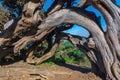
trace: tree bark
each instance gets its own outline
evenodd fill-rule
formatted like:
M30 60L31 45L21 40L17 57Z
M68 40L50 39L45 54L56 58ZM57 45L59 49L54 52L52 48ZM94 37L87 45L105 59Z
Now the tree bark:
M36 41L40 41L42 40L56 28L57 26L58 25L62 23L77 24L83 27L89 31L91 35L93 40L92 39L92 43L90 39L89 38L88 45L89 46L78 44L80 39L76 39L76 41L73 36L69 36L69 38L68 39L77 47L86 51L87 55L93 66L91 67L95 69L93 70L100 69L98 70L104 74L105 74L107 80L119 80L120 78L120 33L120 22L119 24L120 18L120 9L113 3L114 1L111 2L111 0L88 0L82 1L84 2L79 5L80 8L61 9L67 0L55 0L55 2L56 4L53 3L52 7L49 9L48 16L44 21L41 21L39 16L39 11L35 11L35 9L40 7L41 5L38 3L27 2L29 3L25 6L27 6L27 10L25 7L25 11L23 10L24 13L23 14L21 19L14 22L15 21L9 21L12 22L13 26L12 26L8 24L9 27L6 27L6 29L0 36L0 45L4 44L4 42L10 40L10 37L15 33L21 30L25 29L29 27L36 26L36 25L39 21L42 22L39 26L37 26L38 29L35 35L26 36L22 38L16 42L11 45L15 47L11 49L13 50L12 51L16 52L26 46L29 42ZM103 30L101 30L98 18L92 13L84 10L88 5L92 5L100 11L103 15L107 24L107 32L104 33ZM54 53L58 45L58 41L57 43L55 43L49 52L40 59L43 59L39 61L41 61L45 60L49 56ZM32 4L32 5L29 9L30 4ZM9 53L11 50L10 48L10 51L8 50ZM10 31L9 33L7 32Z
M61 23L71 23L80 25L86 28L92 35L94 41L96 45L97 51L100 52L96 54L100 54L102 59L101 61L103 62L102 65L104 69L101 69L105 71L101 71L105 73L108 79L114 80L117 79L115 80L119 79L119 75L114 73L113 71L114 70L110 68L113 66L114 60L117 58L114 56L114 52L115 49L111 49L110 45L108 44L110 44L106 39L104 34L96 23L87 17L82 15L82 13L80 12L76 13L73 9L72 11L70 10L65 9L54 13L47 18L46 19L39 27L38 34L45 30L46 29L50 29L52 27L57 25ZM119 49L117 49L118 51L115 51L115 52L119 53ZM117 69L119 73L119 69L117 67ZM99 64L98 66L100 66Z

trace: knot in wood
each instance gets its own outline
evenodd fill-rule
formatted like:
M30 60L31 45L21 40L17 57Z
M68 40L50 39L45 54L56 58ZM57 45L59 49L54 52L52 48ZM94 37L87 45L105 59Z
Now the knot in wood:
M95 49L95 43L93 39L94 38L89 38L88 45L89 48L91 48Z

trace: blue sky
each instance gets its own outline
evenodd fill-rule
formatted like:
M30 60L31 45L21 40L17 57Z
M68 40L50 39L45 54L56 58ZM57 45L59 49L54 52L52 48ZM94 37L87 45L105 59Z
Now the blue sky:
M89 32L85 29L82 27L78 25L74 25L74 27L69 30L65 31L68 33L72 33L71 34L83 36L88 37L89 36ZM98 10L91 6L86 9L86 10L95 12L96 15L101 17L101 22L102 28L105 32L106 30L106 23L102 15Z
M82 27L77 25L74 25L74 27L64 32L70 33L76 35L85 36L85 37L89 36L89 32ZM106 30L106 23L102 15L98 10L91 6L89 7L85 10L96 12L94 13L98 16L101 16L101 22L102 28L105 32ZM53 0L46 0L46 4L44 6L44 11L48 11L47 10L52 3ZM74 5L75 7L77 5L80 0L75 0ZM120 5L120 0L116 0L117 4Z
M80 26L76 25L74 25L73 28L70 29L64 32L70 33L75 35L86 36L86 37L89 36L89 32L87 30ZM95 12L97 16L101 16L101 23L104 30L106 30L106 24L100 12L91 6L86 9L89 11L94 11ZM47 10L50 6L51 5L53 0L46 0L46 3L43 8L44 11L48 11ZM74 6L76 6L80 0L75 0L74 4L73 2Z
M120 0L116 0L117 5L120 6Z
M74 27L64 32L70 33L75 35L86 36L86 37L89 36L89 32L80 26L76 25L74 25ZM102 15L98 10L91 6L89 7L85 10L96 12L94 13L98 16L101 16L101 22L103 30L106 31L106 23ZM50 6L52 4L53 0L46 0L46 3L43 8L43 11L47 11L47 10ZM76 6L80 0L75 0L73 4L75 5L73 6ZM116 0L117 3L120 7L120 0ZM2 0L0 0L0 1L1 1ZM0 3L0 5L1 5L1 4Z

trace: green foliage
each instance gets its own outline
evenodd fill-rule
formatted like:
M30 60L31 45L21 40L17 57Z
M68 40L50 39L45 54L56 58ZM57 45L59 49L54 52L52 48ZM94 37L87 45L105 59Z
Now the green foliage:
M41 43L34 51L34 55L33 53L34 56L39 58L44 55L45 52L48 47L48 43L46 42Z
M68 63L66 64L70 63L71 65L71 63L75 64L79 64L85 66L89 66L90 64L89 60L88 59L84 59L86 58L85 54L82 53L84 52L82 52L77 48L73 46L74 45L67 41L62 41L57 49L57 50L54 56L46 61L45 63L48 64L53 64L53 62L59 63L63 62L61 63Z
M74 61L74 59L69 57L64 57L65 63L73 63Z
M78 48L74 47L71 43L67 41L63 41L63 43L62 41L58 48L55 54L55 60L56 62L60 62L61 60L61 62L70 63L74 63L78 61L79 63L82 58L83 52L81 52Z
M45 64L49 64L50 65L54 64L53 59L51 58L49 59L45 62Z

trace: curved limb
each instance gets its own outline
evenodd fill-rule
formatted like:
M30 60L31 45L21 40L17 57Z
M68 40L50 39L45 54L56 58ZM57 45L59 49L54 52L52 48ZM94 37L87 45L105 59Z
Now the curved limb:
M44 54L41 58L35 59L35 64L40 64L54 55L57 48L59 44L60 40L59 36L58 38L57 36L55 42L53 45L50 50L46 53L45 52L45 56Z
M67 0L58 0L57 5L47 14L50 15L55 12L61 9L63 5L66 1ZM55 4L54 3L54 5L55 5Z

